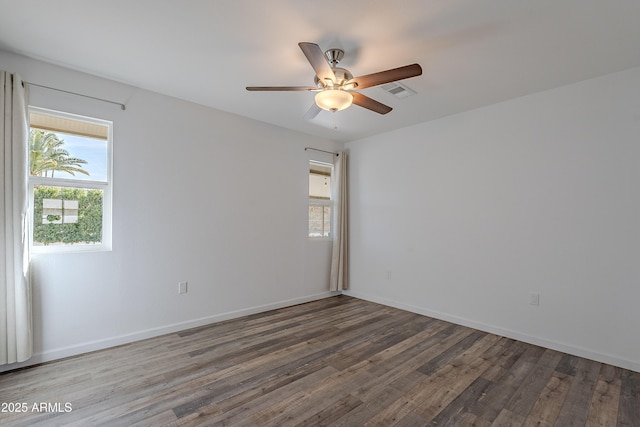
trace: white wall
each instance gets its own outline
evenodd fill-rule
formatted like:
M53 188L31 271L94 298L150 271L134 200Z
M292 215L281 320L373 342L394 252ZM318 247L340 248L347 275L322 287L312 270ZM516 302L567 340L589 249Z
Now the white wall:
M28 363L35 363L267 309L274 308L328 296L330 242L309 242L307 238L308 162L311 154L303 149L308 146L329 150L340 149L338 144L70 70L0 51L0 69L19 73L27 81L127 103L126 112L110 104L38 88L31 88L31 105L114 121L113 250L109 252L36 255L32 262L34 305L35 355ZM177 293L179 281L188 281L189 291L184 296ZM8 365L1 370L12 369L19 365Z
M636 68L346 144L351 153L351 294L640 371L640 342L638 338L640 281L640 68ZM540 306L529 305L529 292L540 293Z

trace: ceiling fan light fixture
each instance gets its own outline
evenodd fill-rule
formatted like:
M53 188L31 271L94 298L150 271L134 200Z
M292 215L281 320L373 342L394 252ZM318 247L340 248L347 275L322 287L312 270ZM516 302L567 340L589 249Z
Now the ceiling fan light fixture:
M334 112L343 110L349 107L353 101L353 96L351 93L337 89L327 89L320 92L315 95L315 102L318 107L325 110Z

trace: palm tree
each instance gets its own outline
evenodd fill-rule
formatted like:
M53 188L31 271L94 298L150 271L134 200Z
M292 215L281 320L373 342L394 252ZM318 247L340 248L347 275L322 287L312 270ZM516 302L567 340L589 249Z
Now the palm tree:
M86 160L70 156L68 151L62 148L64 144L64 140L59 139L56 134L39 130L31 130L29 139L30 147L30 175L35 176L47 176L50 171L52 178L56 170L68 173L75 176L75 172L90 175L86 170L82 169L82 164L87 164Z

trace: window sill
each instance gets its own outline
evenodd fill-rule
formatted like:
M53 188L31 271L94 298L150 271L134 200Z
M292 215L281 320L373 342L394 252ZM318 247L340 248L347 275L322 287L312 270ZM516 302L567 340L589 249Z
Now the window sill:
M33 255L60 254L79 253L112 252L112 247L105 245L87 245L67 247L63 246L57 246L53 245L51 246L39 246L30 248L30 253Z
M331 242L333 241L333 237L308 237L308 239L309 241L318 242L326 241Z

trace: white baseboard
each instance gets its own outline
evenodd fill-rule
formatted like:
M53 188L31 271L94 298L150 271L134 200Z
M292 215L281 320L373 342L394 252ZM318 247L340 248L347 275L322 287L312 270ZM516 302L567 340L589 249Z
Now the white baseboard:
M338 295L341 293L328 291L322 293L275 302L267 304L219 314L149 329L109 338L87 342L76 345L56 349L34 354L28 361L0 366L0 372L4 372L55 360L129 343L210 324L249 315L304 303Z
M571 346L541 337L533 336L516 331L495 326L456 316L443 313L420 307L407 304L370 294L345 290L343 294L349 296L396 308L453 323L516 340L585 358L599 362L608 364L635 371L640 373L640 362L633 361L621 358L613 355L602 353L579 347Z

